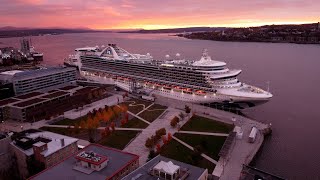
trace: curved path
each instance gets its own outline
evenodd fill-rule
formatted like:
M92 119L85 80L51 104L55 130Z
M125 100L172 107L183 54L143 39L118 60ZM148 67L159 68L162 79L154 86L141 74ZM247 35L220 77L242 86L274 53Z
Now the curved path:
M124 102L129 102L130 103L131 102L131 104L127 104L132 107L137 106L143 106L144 110L146 108L144 104L136 104L136 102L135 101L126 101Z

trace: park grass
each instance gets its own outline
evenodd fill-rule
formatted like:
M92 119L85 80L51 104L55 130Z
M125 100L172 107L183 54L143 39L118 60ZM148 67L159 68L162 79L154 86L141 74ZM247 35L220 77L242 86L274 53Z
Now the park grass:
M148 125L148 124L139 119L135 117L133 119L129 120L128 121L125 125L124 123L124 126L121 127L125 128L139 128L144 129L149 126Z
M149 109L148 109L144 111L140 114L138 115L142 118L150 122L152 122L160 116L167 108L168 107L157 104L152 105Z
M97 143L102 145L105 146L114 148L118 149L123 150L130 141L137 136L138 133L141 133L138 131L113 131L109 136L105 137L104 137L99 141Z
M221 122L217 121L207 118L195 115L183 126L182 126L180 130L185 131L197 131L202 132L221 133L228 133L233 130L234 126L235 125L228 124Z
M125 104L128 108L129 111L135 114L136 114L144 109L144 106L140 104L144 104L145 106L146 107L147 107L153 103L149 101L140 100L140 99L131 98L129 101L126 101L122 103ZM133 106L129 106L130 104L134 104ZM135 103L132 102L134 101Z
M217 161L219 160L219 156L218 155L227 137L216 136L204 135L189 134L179 133L175 133L174 136L190 145L195 148L196 147L200 147L201 150L200 151L205 154Z
M197 160L196 161L193 157L194 152L188 148L184 146L175 140L173 138L169 143L162 146L160 154L163 156L179 161L196 166L203 168L205 168L209 170L209 172L212 172L215 167L215 164L214 164L202 157L201 157Z

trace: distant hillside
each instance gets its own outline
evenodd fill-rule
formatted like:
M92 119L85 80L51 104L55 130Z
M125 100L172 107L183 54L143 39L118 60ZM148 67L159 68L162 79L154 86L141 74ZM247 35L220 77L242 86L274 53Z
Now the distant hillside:
M103 31L93 30L85 28L81 29L80 28L76 29L55 28L21 28L13 27L7 26L9 27L4 27L0 28L0 38L14 37L31 36L36 36L49 34L54 35L68 33L77 33L96 32L110 32L108 31Z
M128 31L118 32L121 33L176 33L191 32L195 32L210 31L221 30L228 29L225 27L189 27L187 28L180 28L166 29L148 30L143 30L145 29L134 31Z

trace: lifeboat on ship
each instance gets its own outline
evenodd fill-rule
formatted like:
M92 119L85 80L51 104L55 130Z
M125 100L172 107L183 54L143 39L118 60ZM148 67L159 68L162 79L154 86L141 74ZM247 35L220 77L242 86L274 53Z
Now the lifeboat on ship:
M196 92L196 96L197 95L205 96L206 94L206 92L202 90L197 90Z

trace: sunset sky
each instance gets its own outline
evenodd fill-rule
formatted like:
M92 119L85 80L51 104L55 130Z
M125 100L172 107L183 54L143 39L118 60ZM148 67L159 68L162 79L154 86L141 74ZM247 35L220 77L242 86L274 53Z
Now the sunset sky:
M131 29L140 28L149 29L168 28L198 26L217 26L240 27L255 26L269 24L291 24L316 22L320 21L320 0L221 0L1 0L0 11L0 27L4 26L27 27L61 27L72 28L85 27L95 29Z

